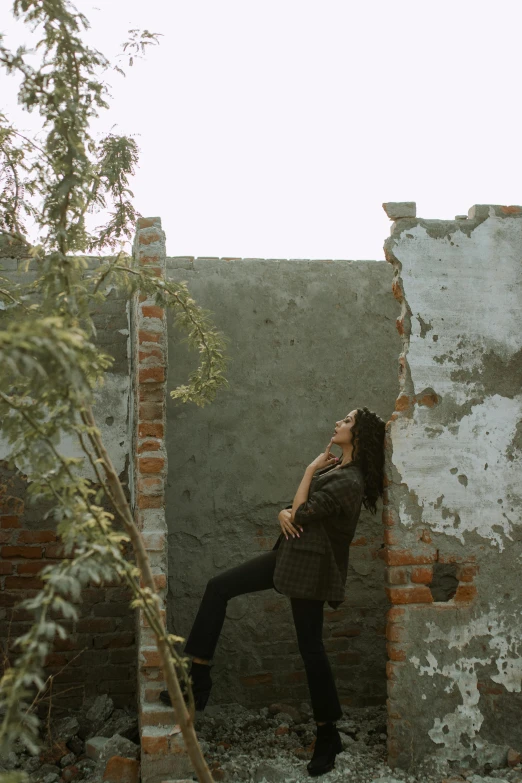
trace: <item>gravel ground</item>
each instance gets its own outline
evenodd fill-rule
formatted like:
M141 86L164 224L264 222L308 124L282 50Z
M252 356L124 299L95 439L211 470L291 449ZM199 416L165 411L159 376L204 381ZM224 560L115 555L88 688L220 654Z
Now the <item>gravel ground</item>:
M196 730L215 780L228 782L241 781L248 783L295 783L311 779L305 766L312 755L315 729L309 706L304 702L299 710L283 705L274 705L257 710L250 710L235 704L207 707L203 713L196 713ZM337 722L345 751L337 755L334 770L319 777L322 783L395 783L440 783L444 780L453 783L466 779L470 783L498 783L503 780L509 783L522 783L522 765L512 768L450 771L444 764L438 766L434 760L422 765L415 775L392 769L386 764L386 706L359 708L346 708L343 719Z

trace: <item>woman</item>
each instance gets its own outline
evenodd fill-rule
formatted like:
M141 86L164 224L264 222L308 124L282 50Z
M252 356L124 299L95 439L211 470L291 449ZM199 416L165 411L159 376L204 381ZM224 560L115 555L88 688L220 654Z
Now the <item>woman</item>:
M352 411L342 420L336 422L334 433L326 449L307 467L292 504L281 511L278 517L282 531L273 549L210 579L183 652L193 658L190 670L196 709L204 710L211 688L210 665L224 621L228 599L235 596L272 588L290 598L299 649L304 662L317 733L313 757L307 766L310 776L320 775L332 769L342 745L335 723L343 715L332 673L322 640L324 601L335 609L343 602L349 555L349 547L355 532L362 504L375 515L376 502L383 492L385 422L366 407ZM329 450L334 443L342 448L342 458L336 458ZM160 699L170 705L169 691L161 691Z

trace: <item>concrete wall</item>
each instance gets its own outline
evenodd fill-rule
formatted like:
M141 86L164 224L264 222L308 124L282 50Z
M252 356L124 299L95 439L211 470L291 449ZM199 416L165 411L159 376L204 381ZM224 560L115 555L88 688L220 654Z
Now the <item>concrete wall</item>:
M456 221L397 219L384 249L394 269L394 291L402 307L401 393L388 428L388 455L389 505L385 513L389 596L394 605L389 615L389 761L401 767L412 767L426 755L455 768L505 760L509 746L519 747L522 706L522 593L520 576L522 561L522 306L522 208L479 205Z
M402 344L394 326L399 309L391 291L392 271L386 262L237 259L167 258L168 279L187 282L195 301L213 312L213 321L229 340L228 390L221 392L214 403L202 409L167 399L168 486L166 491L169 561L168 619L171 632L187 636L208 578L272 548L280 530L276 514L292 500L305 468L328 443L336 420L354 408L366 405L388 420L398 392L397 359ZM215 659L213 703L235 700L244 704L263 704L282 698L297 702L309 698L287 598L271 590L232 599ZM363 511L351 549L346 601L335 612L326 607L325 640L344 704L363 705L385 703L385 615L389 605L384 591L383 534L380 506L375 517ZM198 359L187 352L169 314L168 389L184 382Z
M134 612L129 609L130 592L119 584L102 586L93 586L83 591L80 618L75 627L68 621L60 621L73 631L66 640L56 640L54 650L48 659L47 674L55 674L54 699L60 705L60 690L67 690L63 703L68 707L78 706L86 694L109 693L118 707L134 703L136 694L135 661L135 627ZM12 659L12 641L27 630L29 616L16 606L22 600L35 594L42 584L38 574L41 568L60 559L63 553L56 536L52 518L45 518L46 507L27 503L25 484L19 475L7 469L4 459L8 452L7 444L0 442L0 645ZM96 399L94 413L111 457L122 480L127 482L130 447L129 408L130 375L129 368L129 330L127 298L111 287L106 300L97 310L94 319L97 331L97 344L115 360ZM10 247L0 242L0 267L4 276L23 285L32 281L33 275L24 271L25 260L20 247ZM68 440L60 443L60 449L69 456L81 456L77 446ZM90 465L85 465L84 476L94 478ZM0 326L9 316L8 308L0 316ZM93 268L99 263L99 259L92 259Z

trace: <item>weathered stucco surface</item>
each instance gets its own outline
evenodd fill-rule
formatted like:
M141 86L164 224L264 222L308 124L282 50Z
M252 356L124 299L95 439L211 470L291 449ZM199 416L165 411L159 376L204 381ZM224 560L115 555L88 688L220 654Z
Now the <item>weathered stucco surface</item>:
M394 291L403 307L398 331L403 334L403 354L400 361L401 391L390 427L392 484L389 488L396 559L408 549L415 563L456 564L461 568L459 592L448 601L432 601L421 592L418 599L399 599L406 604L399 619L401 634L389 689L392 751L398 765L407 767L429 754L449 763L481 763L504 758L510 745L519 747L522 708L522 593L520 574L522 562L522 306L522 209L481 205L471 210L468 220L449 221L398 219L384 248L395 270Z
M366 405L388 420L398 391L397 356L402 344L394 326L399 309L391 291L392 271L386 262L169 258L167 268L169 279L186 281L195 300L213 313L213 320L228 338L230 388L220 393L215 402L204 408L167 400L168 487L166 496L169 533L169 578L168 613L170 631L187 637L208 578L272 548L280 531L277 513L292 500L307 465L327 446L336 420L354 408ZM215 661L212 703L234 700L244 704L268 704L270 699L309 700L288 600L273 590L231 599ZM384 703L386 696L385 651L385 616L388 605L384 591L383 534L380 507L376 516L363 512L351 550L346 600L336 612L325 609L325 644L338 679L340 694L346 704ZM198 357L188 354L170 318L168 389L186 380Z

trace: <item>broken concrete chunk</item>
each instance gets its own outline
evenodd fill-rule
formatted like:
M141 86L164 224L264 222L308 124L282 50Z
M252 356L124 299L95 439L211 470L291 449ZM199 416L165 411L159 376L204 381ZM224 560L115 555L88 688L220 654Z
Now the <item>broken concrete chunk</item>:
M85 743L85 752L88 758L92 759L96 761L100 758L100 755L103 748L109 741L109 738L105 737L93 737Z
M416 202L384 202L382 205L385 212L390 219L394 220L402 218L416 218Z
M126 758L137 759L139 754L140 747L126 738L116 734L111 738L106 740L100 750L98 758L97 771L102 764L104 770L108 759L114 756L120 756Z
M93 722L91 723L96 726L95 732L97 732L99 727L101 727L109 718L113 714L114 706L112 699L108 695L104 694L97 697L92 705L86 714L87 721Z

